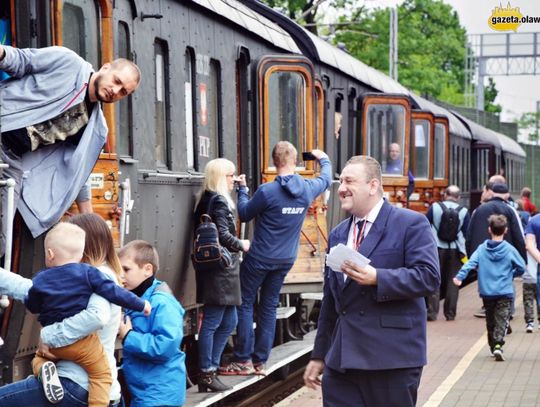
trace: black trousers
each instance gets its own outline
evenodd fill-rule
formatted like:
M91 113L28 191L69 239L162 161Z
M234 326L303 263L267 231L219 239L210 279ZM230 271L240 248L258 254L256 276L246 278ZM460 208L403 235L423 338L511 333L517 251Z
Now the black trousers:
M344 373L325 367L322 380L323 407L412 407L416 405L418 389L422 372L422 367L413 368L382 370L348 370Z
M438 248L441 276L441 283L440 290L433 293L427 298L427 307L428 319L435 320L439 312L440 296L444 294L444 315L446 319L451 320L455 319L459 292L459 287L455 285L452 281L461 267L461 255L458 249L444 249Z

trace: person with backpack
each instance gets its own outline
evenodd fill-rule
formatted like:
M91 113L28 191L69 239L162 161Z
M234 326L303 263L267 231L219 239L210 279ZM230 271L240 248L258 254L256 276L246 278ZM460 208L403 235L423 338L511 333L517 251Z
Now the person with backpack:
M231 333L236 327L238 321L237 308L241 303L240 267L239 256L241 252L247 252L250 247L250 241L238 239L236 235L236 220L234 214L235 204L230 194L235 189L235 165L226 158L218 158L208 162L205 168L205 176L203 184L198 196L194 217L195 233L195 240L200 235L205 235L209 244L214 245L209 240L210 234L201 230L200 225L208 226L206 214L210 217L216 228L220 246L228 252L230 260L223 264L209 262L212 266L204 268L196 265L194 255L194 265L196 270L197 292L197 302L203 304L203 318L198 337L199 363L200 373L198 379L198 386L199 392L218 392L230 389L216 375L224 348Z
M428 312L427 317L428 321L435 321L438 315L441 294L445 297L443 313L447 321L455 320L459 289L452 281L462 265L461 259L465 256L465 236L469 222L469 216L467 208L459 205L460 193L459 187L455 185L449 185L444 193L444 200L433 204L426 213L430 223L432 232L437 242L441 274L441 284L440 289L432 293L426 300Z

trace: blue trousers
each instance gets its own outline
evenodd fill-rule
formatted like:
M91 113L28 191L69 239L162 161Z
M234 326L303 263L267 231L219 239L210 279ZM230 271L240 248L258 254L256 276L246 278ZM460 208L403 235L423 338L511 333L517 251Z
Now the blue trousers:
M30 376L23 380L0 387L0 406L5 407L72 407L87 406L88 392L83 388L74 382L66 378L60 377L64 392L64 396L61 402L56 404L52 404L48 402L43 392L42 384L34 376ZM118 403L110 405L114 407L124 407L123 399Z
M241 264L240 273L242 303L238 310L238 317L237 336L234 351L235 360L246 361L251 360L255 363L265 363L268 359L273 344L276 325L276 310L279 300L279 294L285 277L293 265L292 263L280 264L272 264L264 263L252 258L248 255ZM257 311L257 328L255 333L253 329L254 316L254 306L259 288L260 288L260 296Z
M215 371L219 366L222 353L229 336L236 326L238 321L236 306L205 305L203 308L203 319L198 338L199 362L199 366L202 371Z
M323 407L416 407L417 393L422 371L422 367L401 369L379 370L348 370L344 373L325 367L323 374L322 383Z

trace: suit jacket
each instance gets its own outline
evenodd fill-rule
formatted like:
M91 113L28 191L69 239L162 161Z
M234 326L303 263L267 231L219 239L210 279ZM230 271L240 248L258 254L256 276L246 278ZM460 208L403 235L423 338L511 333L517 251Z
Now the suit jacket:
M324 295L318 323L318 328L312 358L324 359L326 366L339 371L346 369L376 370L419 367L427 364L426 349L426 309L424 297L440 288L440 273L437 246L426 217L413 211L392 206L385 201L375 221L360 247L359 252L371 260L371 265L377 269L377 286L363 286L348 278L345 282L342 274L325 267ZM329 237L329 248L341 243L346 245L352 216L333 229Z

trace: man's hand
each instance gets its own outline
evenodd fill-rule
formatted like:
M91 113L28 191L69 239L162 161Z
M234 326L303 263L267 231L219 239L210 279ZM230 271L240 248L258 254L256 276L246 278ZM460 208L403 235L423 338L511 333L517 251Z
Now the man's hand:
M151 312L152 308L151 303L150 305L149 301L145 300L145 304L143 312L145 316L149 316Z
M309 362L304 373L303 377L306 388L307 387L314 390L321 386L321 381L320 376L324 369L324 360L314 359Z
M121 340L125 339L124 338L131 329L132 331L132 324L129 316L125 316L125 319L123 316L121 319L118 335Z
M237 182L238 182L240 186L244 186L245 187L247 186L246 179L246 175L244 174L239 174L237 178Z
M455 276L453 279L453 283L457 286L461 286L462 285L462 281L458 279Z
M241 240L241 242L243 249L244 252L248 252L250 247L250 241L248 240Z
M40 340L39 339L38 348L36 352L36 355L47 359L53 361L53 362L58 360L58 358L50 352L49 347L49 346L45 344Z
M328 158L328 155L321 150L315 149L310 152L317 158L318 162L319 161L323 158Z
M375 268L368 264L364 269L360 267L354 263L349 261L345 261L342 266L341 271L347 275L351 279L362 285L377 285L377 272Z

